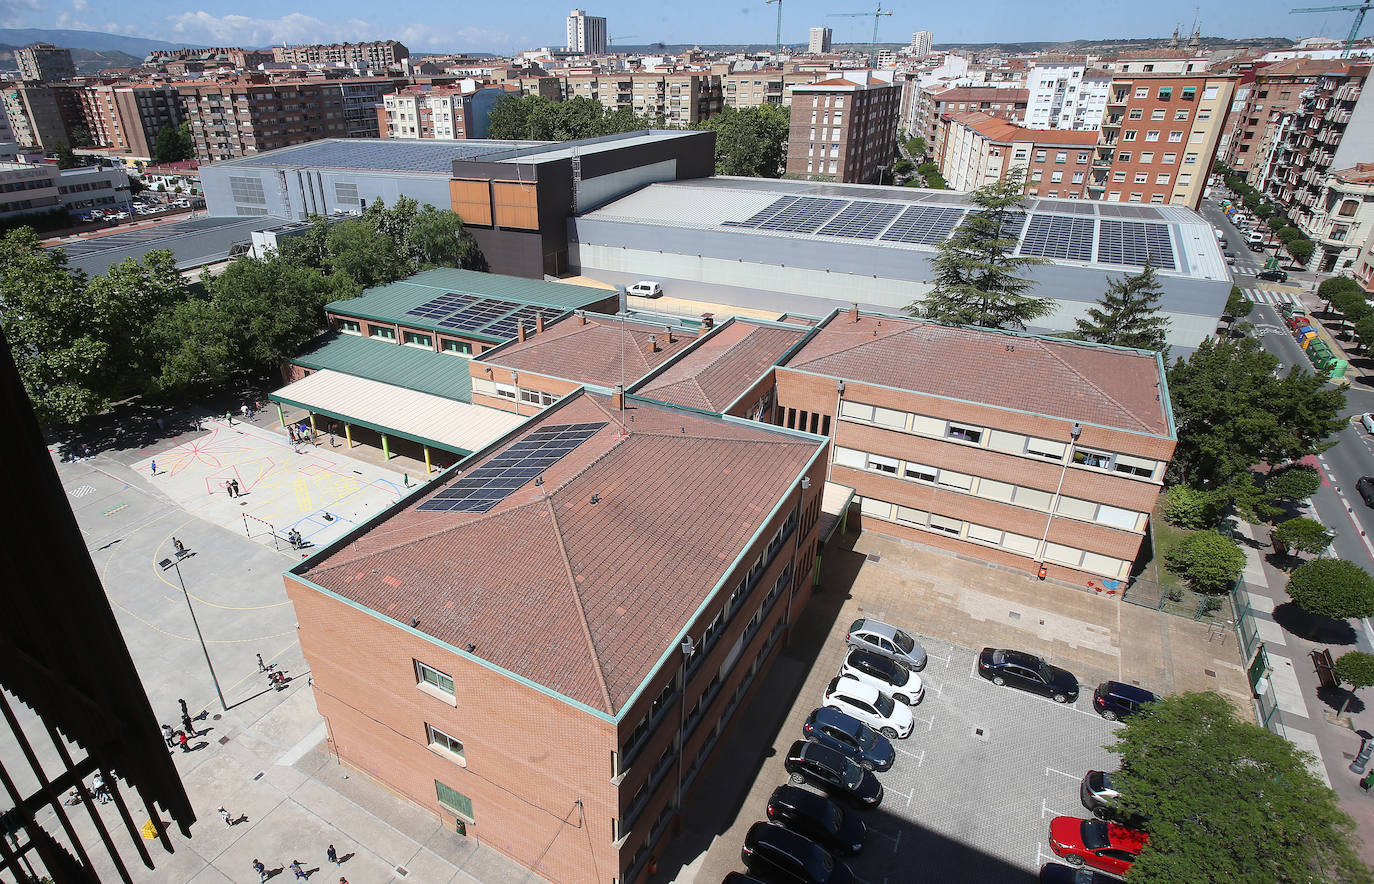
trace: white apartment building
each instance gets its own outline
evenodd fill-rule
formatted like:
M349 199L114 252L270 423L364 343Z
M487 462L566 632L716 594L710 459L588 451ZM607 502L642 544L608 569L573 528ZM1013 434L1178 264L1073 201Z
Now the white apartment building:
M607 19L603 17L590 16L580 9L572 9L566 21L566 49L570 52L587 55L598 55L607 53Z
M1110 75L1090 69L1082 62L1037 62L1031 65L1026 77L1026 87L1029 92L1025 124L1028 128L1043 129L1098 130L1106 108L1111 81Z
M817 54L830 53L832 44L832 29L827 27L812 27L809 33L808 53Z
M928 56L931 52L933 41L933 32L926 30L913 32L912 39L910 46L912 54L918 59L922 59Z

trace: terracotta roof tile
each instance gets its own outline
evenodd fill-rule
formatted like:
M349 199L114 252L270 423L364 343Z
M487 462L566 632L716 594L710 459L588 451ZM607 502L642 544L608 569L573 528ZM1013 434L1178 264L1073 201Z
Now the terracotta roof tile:
M613 388L622 381L622 337L621 322L614 318L587 312L585 325L577 316L568 316L522 343L515 342L481 356L478 361L548 376ZM695 336L676 330L670 344L665 328L628 321L624 323L624 383L629 386L696 340ZM650 350L649 337L655 337L658 348L656 352Z
M755 382L808 332L805 327L787 328L760 325L736 319L687 353L662 373L635 392L658 400L721 413Z
M1096 145L1099 135L1096 130L1031 129L1019 126L1003 119L980 111L973 111L948 115L949 119L962 124L991 140L1001 142L1033 142L1050 146L1065 146L1086 147Z

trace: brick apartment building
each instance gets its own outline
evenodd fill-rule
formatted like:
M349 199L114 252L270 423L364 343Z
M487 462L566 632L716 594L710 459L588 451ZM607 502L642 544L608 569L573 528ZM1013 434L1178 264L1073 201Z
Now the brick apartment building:
M505 95L517 93L491 87L465 91L457 87L441 88L414 86L383 96L382 103L376 110L380 135L384 138L414 138L445 140L484 138L492 107Z
M1205 74L1150 73L1115 74L1096 146L1089 192L1091 198L1109 201L1184 205L1195 210L1200 204L1234 90L1236 77Z
M247 50L240 47L216 47L207 49L180 48L169 50L154 50L146 56L142 66L146 69L164 68L169 63L193 61L208 62L216 62L220 61L236 70L246 70L275 62L275 56L271 50Z
M22 82L6 85L0 94L16 140L23 146L52 151L61 143L74 144L74 131L86 124L82 106L82 86L74 83L39 82Z
M319 710L329 724L331 752L434 813L462 835L484 842L554 882L641 884L684 799L729 733L733 714L750 695L808 601L817 542L826 443L813 436L640 399L579 390L286 573ZM486 476L507 470L524 478L490 482Z
M52 44L40 42L27 45L15 51L15 60L18 66L20 79L25 82L48 82L65 80L75 77L76 73L70 49L58 47Z
M766 104L791 106L794 90L797 86L812 84L829 75L818 72L787 72L777 69L770 68L761 70L721 74L722 104L740 109L760 106Z
M939 151L940 119L947 114L979 112L1019 125L1025 122L1029 96L1029 89L995 86L952 87L941 91L920 90L914 93L912 133L924 138L935 153Z
M84 87L81 92L83 111L93 143L126 153L134 157L148 159L152 158L157 135L165 125L179 126L184 120L182 103L177 88L170 84L101 84Z
M1017 166L1025 169L1025 186L1027 194L1076 199L1085 198L1090 165L1097 139L1097 132L1065 129L1027 129L980 112L947 115L942 121L943 134L938 159L941 172L952 190L972 190L1000 179Z
M356 68L366 67L384 69L399 64L409 57L408 49L398 41L387 40L362 43L339 43L273 47L272 54L275 62L289 64L342 64Z
M668 73L650 72L575 73L567 75L564 82L565 98L588 97L611 109L624 108L652 119L662 118L665 125L690 125L717 115L722 105L720 76L705 72L693 71Z
M1277 124L1284 115L1291 113L1300 106L1302 92L1316 81L1317 77L1330 71L1340 69L1349 63L1331 60L1301 58L1271 64L1254 71L1243 102L1233 114L1234 118L1229 128L1230 135L1223 158L1227 166L1247 175L1259 160L1260 166L1265 153L1261 148L1266 140L1266 132Z
M892 165L900 108L901 86L879 78L872 71L858 71L808 85L798 85L793 89L786 168L787 173L812 179L864 184L877 182L881 170Z
M830 480L855 489L867 528L1034 573L1043 565L1052 576L1075 582L1126 579L1139 550L1176 441L1159 354L1019 334L955 327L855 310L834 313L777 371L777 420L784 425L832 437Z

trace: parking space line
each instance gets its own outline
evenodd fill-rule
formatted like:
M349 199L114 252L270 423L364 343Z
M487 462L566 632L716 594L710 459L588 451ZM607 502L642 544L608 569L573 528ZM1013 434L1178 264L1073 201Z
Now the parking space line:
M888 787L884 790L889 793L893 793L903 797L906 799L906 806L910 808L912 800L912 793L904 793L893 788Z
M1035 864L1037 867L1043 864L1042 861L1047 861L1054 862L1059 859L1057 855L1052 852L1046 853L1043 849L1043 842L1037 842L1037 847Z
M929 718L913 715L913 722L922 722L926 723L928 732L933 730L933 717Z
M1064 772L1050 767L1046 767L1046 777L1051 773L1053 773L1061 775L1076 781L1081 780L1081 776Z
M1042 820L1044 819L1046 814L1051 814L1054 816L1072 816L1072 814L1061 813L1056 811L1053 811L1049 808L1047 799L1042 798Z
M893 847L894 853L899 851L900 844L902 833L900 830L894 835L875 827L870 827L866 830L870 833L877 834L893 842Z

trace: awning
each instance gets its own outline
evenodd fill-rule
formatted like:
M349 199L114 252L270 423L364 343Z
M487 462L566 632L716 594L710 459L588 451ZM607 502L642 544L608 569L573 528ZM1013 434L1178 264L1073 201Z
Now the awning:
M344 422L462 454L478 451L526 421L527 417L324 369L271 393L270 400L292 405Z
M827 480L823 489L821 513L819 524L819 542L822 546L828 541L842 521L855 494L855 489Z

